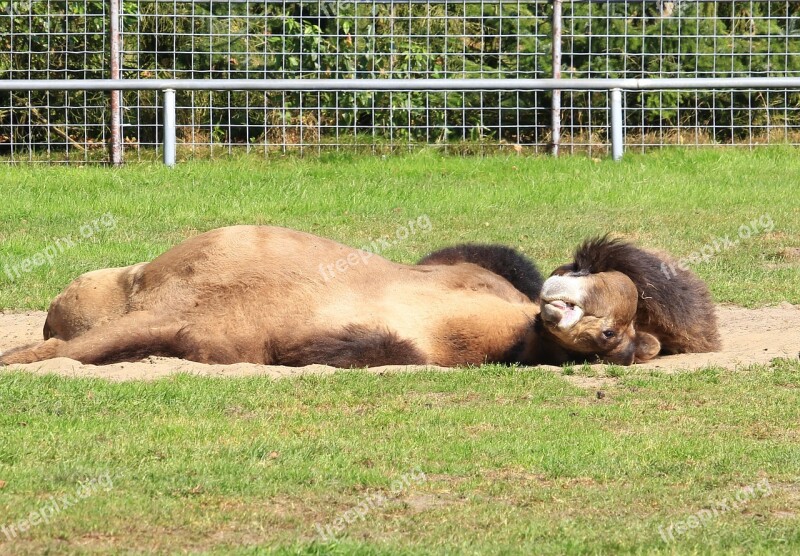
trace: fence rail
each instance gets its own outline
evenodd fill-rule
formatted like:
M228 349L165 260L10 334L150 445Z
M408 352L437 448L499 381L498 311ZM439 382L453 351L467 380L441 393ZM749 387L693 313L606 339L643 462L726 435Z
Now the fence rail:
M113 80L109 79L87 80L74 79L58 80L32 80L0 81L0 91L23 91L27 90L46 91L107 91L116 90L139 91L162 91L166 89L189 91L282 91L290 92L311 91L382 91L413 92L436 91L442 92L475 91L548 91L556 89L575 91L606 91L612 89L621 89L630 91L677 90L686 89L697 90L730 89L738 90L780 88L792 89L800 87L800 76L794 77L683 78L564 79L364 79L354 80L324 79L208 79L202 80L180 79L129 79Z
M800 76L800 0L536 0L296 0L0 0L0 160L95 161L115 163L161 149L165 127L162 90L175 90L175 139L182 155L203 157L241 150L264 153L334 149L389 151L433 144L455 152L514 148L526 152L607 152L613 142L611 128L624 127L626 148L642 150L670 144L755 146L774 142L800 144L800 92L794 83ZM619 127L611 125L617 114L608 91L619 88L624 119Z
M611 112L608 135L611 139L611 152L614 160L621 159L624 149L624 111L622 91L723 89L727 88L756 90L776 87L800 89L800 77L790 78L739 78L653 79L470 79L454 80L450 79L406 80L363 79L350 81L330 79L326 80L195 80L168 79L164 80L69 80L47 81L31 80L0 82L0 90L59 90L90 91L141 90L160 91L163 95L163 153L165 165L172 166L176 163L176 108L175 95L177 90L213 90L230 91L245 90L268 91L411 91L512 91L527 92L539 90L580 90L603 91L608 94Z

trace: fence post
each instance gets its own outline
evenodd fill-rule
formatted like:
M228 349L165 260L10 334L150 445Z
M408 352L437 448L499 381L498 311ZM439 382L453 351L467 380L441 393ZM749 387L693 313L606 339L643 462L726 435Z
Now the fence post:
M553 66L552 75L554 79L561 79L562 43L562 0L553 0L552 29L552 62ZM560 142L561 122L561 91L557 89L553 89L551 99L551 155L558 158Z
M610 90L611 102L611 135L612 157L614 161L618 161L622 159L624 148L623 125L622 102L622 91L618 87Z
M109 145L112 165L119 166L123 161L121 124L121 91L113 89L110 93L110 141ZM110 50L110 78L115 80L120 79L120 0L110 0L109 4L110 18L110 34L109 38Z
M174 167L176 162L176 116L175 95L176 91L173 89L165 89L163 92L163 134L164 164L169 167Z

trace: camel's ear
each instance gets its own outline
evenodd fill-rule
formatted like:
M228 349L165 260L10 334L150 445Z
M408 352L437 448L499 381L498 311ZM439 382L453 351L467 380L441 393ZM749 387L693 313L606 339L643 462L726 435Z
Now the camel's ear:
M635 338L635 344L636 344L634 360L636 363L640 363L648 361L658 355L662 346L656 336L646 332L638 332L637 330Z

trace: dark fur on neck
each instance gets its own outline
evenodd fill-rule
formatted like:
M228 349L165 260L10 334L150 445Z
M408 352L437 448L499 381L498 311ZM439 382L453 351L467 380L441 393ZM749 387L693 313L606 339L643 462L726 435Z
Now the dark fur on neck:
M639 293L635 328L655 334L662 343L662 353L705 352L718 350L720 346L715 310L710 293L705 283L691 271L680 269L672 258L667 255L646 251L620 239L614 239L606 235L585 241L575 252L573 262L560 268L573 272L582 273L598 273L610 271L618 271L628 276L635 285Z
M461 244L433 252L422 259L416 264L423 265L453 265L461 263L471 263L482 267L504 278L532 301L538 301L543 282L542 276L534 263L515 249L501 245L467 244Z

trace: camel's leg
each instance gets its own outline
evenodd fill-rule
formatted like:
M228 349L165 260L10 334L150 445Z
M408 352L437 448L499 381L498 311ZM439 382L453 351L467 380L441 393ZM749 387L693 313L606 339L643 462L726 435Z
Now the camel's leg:
M149 312L134 312L101 326L87 331L79 336L67 341L52 338L31 348L14 350L0 358L0 364L6 365L31 363L57 357L65 357L77 360L85 364L99 364L140 359L149 355L173 355L180 356L185 349L180 340L180 333L186 324L165 315L156 315Z
M37 344L29 345L13 349L0 355L0 365L23 364L31 363L57 357L56 352L57 348L65 343L64 341L55 339L50 339Z

